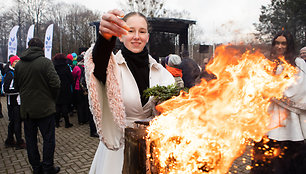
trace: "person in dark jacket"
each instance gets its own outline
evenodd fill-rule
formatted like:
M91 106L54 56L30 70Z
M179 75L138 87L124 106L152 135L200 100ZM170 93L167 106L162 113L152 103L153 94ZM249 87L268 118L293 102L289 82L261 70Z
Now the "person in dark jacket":
M88 91L86 82L85 77L84 59L82 55L78 56L78 67L80 68L81 72L81 76L79 80L79 89L80 87L79 99L78 114L80 114L81 118L85 118L89 120L90 136L93 137L99 137L99 134L98 136L97 131L95 123L93 119L93 116L89 108L89 102L88 95ZM78 117L80 118L79 115Z
M8 127L8 136L5 142L5 146L8 147L13 147L15 146L17 150L20 149L24 149L25 147L25 143L23 139L22 138L21 123L20 112L20 98L19 93L14 87L14 68L16 64L20 59L17 55L10 58L10 63L9 70L4 76L3 89L7 98L7 106L9 122ZM16 143L15 145L14 134L16 138Z
M56 98L59 92L60 86L60 80L50 59L44 57L44 44L39 38L32 38L28 43L28 48L24 51L20 57L21 60L16 64L15 71L15 87L19 89L21 100L21 105L20 109L21 117L24 121L24 129L27 148L28 158L33 170L33 173L46 173L51 174L58 173L61 169L58 167L54 167L55 134L55 124L56 102ZM40 156L37 143L37 140L38 128L43 138L43 154L42 163L40 160Z
M66 56L63 54L56 54L53 59L53 63L56 71L60 79L61 83L60 92L58 97L56 101L56 115L55 119L56 127L59 127L59 121L61 117L64 117L65 123L65 128L69 128L73 126L74 125L69 122L69 117L68 115L71 102L72 98L72 91L73 77L69 66L66 62Z
M87 100L88 96L86 95L84 95L84 91L82 91L80 84L82 73L84 74L84 63L85 62L81 61L74 68L72 72L72 74L75 80L74 82L75 84L74 88L75 94L76 103L77 109L78 123L81 125L88 123L89 119L89 116L87 112L88 108L87 110L88 105L86 104L88 99Z
M193 87L196 83L200 82L200 69L197 63L192 59L187 57L183 57L182 61L180 65L180 69L182 69L182 78L184 82L184 86L188 88L189 88Z
M5 65L1 64L0 66L1 74L1 81L3 76L4 78L4 74L5 75L7 71L9 71L10 62L8 61ZM2 109L2 105L0 101L0 118L3 118ZM3 90L1 86L1 97L2 96L4 96L4 92L2 90ZM16 55L9 55L9 59L14 56ZM9 146L11 146L10 144ZM2 82L1 83L2 85Z
M2 78L4 74L4 68L3 63L0 63L0 72L1 72L0 76L1 78L0 79L2 84ZM0 118L3 118L2 109L2 105L0 100ZM2 90L1 93L0 97L3 96Z

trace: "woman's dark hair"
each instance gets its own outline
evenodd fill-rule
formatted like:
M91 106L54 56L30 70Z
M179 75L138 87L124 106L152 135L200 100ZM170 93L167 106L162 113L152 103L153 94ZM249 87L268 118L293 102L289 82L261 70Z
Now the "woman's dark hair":
M62 53L58 53L51 59L53 60L57 60L62 59L66 60L66 55Z
M273 38L272 43L271 55L272 57L275 53L275 51L274 47L276 43L275 39L276 40L279 36L283 36L287 39L286 40L287 45L284 57L285 55L285 60L289 63L294 66L296 66L295 61L295 48L294 39L291 33L284 31L280 31L282 32L277 33L275 37Z
M131 12L127 14L123 17L124 22L125 21L126 22L128 18L133 16L137 15L145 19L145 20L147 24L148 33L150 30L150 26L146 17L146 15L145 17L142 13L138 12Z

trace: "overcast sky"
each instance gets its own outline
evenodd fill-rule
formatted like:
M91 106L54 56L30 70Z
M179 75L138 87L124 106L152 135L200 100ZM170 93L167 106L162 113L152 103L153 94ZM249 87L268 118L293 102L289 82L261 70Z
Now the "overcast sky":
M222 42L225 43L239 40L243 41L248 33L252 33L256 32L253 23L257 23L260 13L260 6L269 4L272 0L166 0L165 3L166 9L173 9L182 10L184 9L190 12L192 19L197 21L197 23L201 28L203 32L199 37L202 43L218 43ZM82 4L91 9L98 10L104 12L116 8L120 9L119 2L123 0L64 0L67 2L74 2L78 4ZM63 0L56 0L61 1Z
M165 5L166 9L173 9L182 10L184 9L190 12L192 20L196 20L203 32L198 38L203 43L225 43L230 42L234 40L236 41L240 39L243 41L248 33L252 33L256 32L253 23L257 23L260 13L260 6L269 4L272 0L165 0ZM63 1L69 3L74 3L83 5L92 10L97 10L102 13L112 9L116 8L120 9L119 2L125 0L54 0L57 1Z

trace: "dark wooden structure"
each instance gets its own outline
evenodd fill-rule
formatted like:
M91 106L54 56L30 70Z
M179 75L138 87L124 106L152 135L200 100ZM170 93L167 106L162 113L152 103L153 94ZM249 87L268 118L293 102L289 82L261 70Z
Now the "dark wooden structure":
M181 19L173 18L148 18L148 20L150 27L149 34L150 32L150 37L148 46L150 54L156 59L157 59L158 61L159 57L164 57L171 53L175 53L175 39L178 35L178 39L179 53L176 54L178 54L183 52L184 51L188 51L188 34L189 26L197 23L195 22L197 21ZM90 23L91 26L95 26L95 34L97 37L98 33L99 22L94 22ZM120 43L118 42L117 46L120 47Z
M197 23L195 22L197 21L181 19L173 18L148 18L149 23L151 28L150 34L157 33L171 33L175 35L178 35L179 39L178 46L179 44L179 52L182 52L182 45L184 46L183 50L188 50L188 36L189 26ZM150 42L150 46L155 43Z

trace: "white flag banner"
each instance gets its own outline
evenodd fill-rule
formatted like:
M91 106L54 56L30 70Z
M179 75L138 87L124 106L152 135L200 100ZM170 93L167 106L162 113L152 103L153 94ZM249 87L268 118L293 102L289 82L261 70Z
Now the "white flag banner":
M50 24L47 29L46 31L45 38L44 47L45 53L45 57L49 58L50 60L52 56L52 48L53 32L53 24Z
M34 24L30 26L28 30L27 38L26 43L26 48L28 48L28 44L29 40L31 40L33 38L34 34Z
M19 28L18 24L17 26L14 26L11 31L10 34L8 41L8 54L7 61L9 61L9 56L12 55L16 55L17 49L17 32Z

